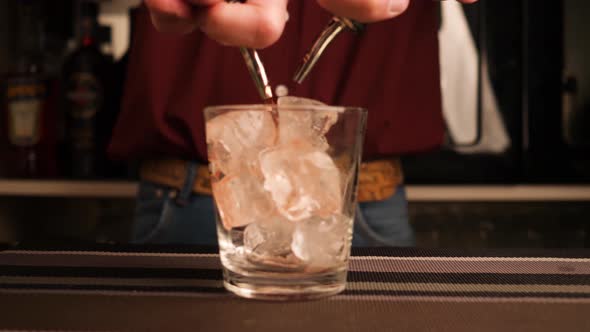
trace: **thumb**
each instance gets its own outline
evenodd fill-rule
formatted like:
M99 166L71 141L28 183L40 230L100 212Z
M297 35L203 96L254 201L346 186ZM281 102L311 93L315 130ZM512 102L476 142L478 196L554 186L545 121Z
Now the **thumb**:
M361 22L366 23L380 21L395 17L403 13L409 5L409 0L317 0L320 6L338 16L349 18ZM426 0L417 0L421 2Z
M199 13L199 23L200 29L210 37L225 45L249 47L252 48L265 48L276 42L282 34L288 17L287 10L287 0L250 0L244 3L230 3L222 2L209 7Z

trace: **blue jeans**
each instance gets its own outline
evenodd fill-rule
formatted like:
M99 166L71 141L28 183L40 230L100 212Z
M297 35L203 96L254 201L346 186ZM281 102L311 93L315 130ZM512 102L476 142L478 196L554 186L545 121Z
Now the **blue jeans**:
M194 171L181 191L147 182L140 182L136 208L136 218L133 229L133 243L152 243L213 245L217 243L217 237L214 204L211 196L199 195L191 193ZM401 185L395 194L385 201L359 203L354 224L353 246L411 246L415 244L413 231L408 223L407 202L404 189Z

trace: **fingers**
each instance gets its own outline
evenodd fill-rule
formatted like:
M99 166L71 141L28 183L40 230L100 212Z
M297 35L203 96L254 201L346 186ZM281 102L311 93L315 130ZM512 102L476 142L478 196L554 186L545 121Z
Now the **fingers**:
M424 0L318 0L318 2L322 7L338 16L350 18L360 22L366 23L380 21L396 17L404 12L408 7L410 1L426 1ZM479 0L457 0L466 4L477 2Z
M187 33L199 28L212 38L225 45L250 47L255 48L264 48L276 42L282 33L288 16L287 11L287 0L250 0L245 3L227 3L223 0L145 0L150 12L154 26L160 31L176 33ZM407 8L410 1L424 1L422 0L318 0L320 5L336 15L353 19L364 23L380 21L395 17L403 13ZM473 3L478 0L458 0L463 3Z
M360 22L366 23L380 21L395 17L401 14L407 9L410 0L318 0L318 2L322 7L338 16L350 18ZM416 1L424 1L422 0L413 0Z
M240 46L255 48L264 48L269 46L278 40L284 29L288 17L287 10L287 0L250 0L244 4L236 3L228 3L222 2L208 8L199 14L199 26L207 35L225 45Z
M287 0L250 0L245 3L228 3L223 0L145 0L146 4L150 10L150 14L154 25L158 31L176 33L187 33L199 28L211 38L225 45L250 47L255 48L265 48L278 40L282 33L288 16L287 11Z
M183 0L145 0L145 2L150 11L151 20L157 30L164 32L179 33L189 33L197 27L196 16L196 8Z

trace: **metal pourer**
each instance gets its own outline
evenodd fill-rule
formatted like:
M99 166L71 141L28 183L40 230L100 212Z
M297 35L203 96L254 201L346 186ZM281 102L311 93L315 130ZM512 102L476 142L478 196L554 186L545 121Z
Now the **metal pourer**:
M273 94L272 89L267 76L265 69L256 50L242 47L241 46L240 51L245 61L247 67L254 82L255 86L261 97L265 101L273 101Z
M301 84L311 71L329 44L343 31L347 29L357 33L361 32L364 28L364 24L359 23L349 19L340 17L333 17L329 23L324 29L315 41L311 49L304 57L299 67L294 76L293 80L297 83Z
M260 96L264 101L269 102L273 102L273 95L271 86L269 82L268 77L265 70L261 60L256 50L242 47L240 47L240 52L245 61L247 67L251 77ZM244 0L225 0L229 3L242 3L247 2Z
M294 81L300 84L311 71L328 45L343 31L347 29L357 33L363 31L365 25L346 18L338 17L333 17L329 23L316 40L311 49L304 57L294 77ZM241 47L240 51L259 94L264 101L273 102L273 93L265 70L261 60L256 50ZM225 0L229 3L243 3L247 0Z

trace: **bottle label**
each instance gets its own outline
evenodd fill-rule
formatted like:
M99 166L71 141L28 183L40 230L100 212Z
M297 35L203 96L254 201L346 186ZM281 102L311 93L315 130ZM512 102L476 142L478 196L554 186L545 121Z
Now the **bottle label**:
M70 124L69 133L72 146L77 150L83 150L92 149L95 144L95 125L94 125L96 113L100 109L102 101L102 90L99 81L90 73L81 72L73 74L69 79L68 84L68 91L66 96L70 106L69 111Z
M39 142L41 134L41 116L45 94L45 85L38 83L25 83L27 82L17 83L9 83L7 91L8 128L9 140L11 144L21 147L28 147L36 145Z

